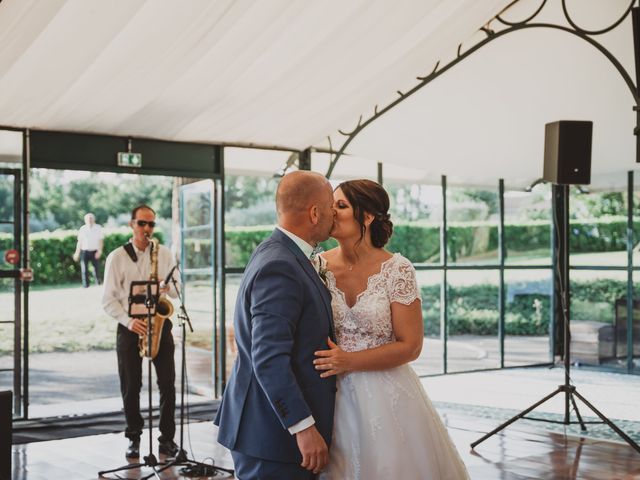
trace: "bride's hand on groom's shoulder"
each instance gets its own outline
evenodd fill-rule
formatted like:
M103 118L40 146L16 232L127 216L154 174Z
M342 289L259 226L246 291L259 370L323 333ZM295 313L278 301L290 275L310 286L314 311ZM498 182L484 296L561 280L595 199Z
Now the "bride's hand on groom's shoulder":
M343 373L350 371L349 352L344 351L328 337L329 350L321 350L314 352L315 356L317 357L314 361L315 368L323 373L319 374L323 378Z

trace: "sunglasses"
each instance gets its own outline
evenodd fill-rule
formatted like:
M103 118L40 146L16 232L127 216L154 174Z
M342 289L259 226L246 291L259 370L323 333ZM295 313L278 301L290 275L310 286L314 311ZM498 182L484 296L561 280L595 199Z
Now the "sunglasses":
M148 225L152 228L154 228L156 224L156 222L154 221L136 220L136 224L140 227L144 227Z

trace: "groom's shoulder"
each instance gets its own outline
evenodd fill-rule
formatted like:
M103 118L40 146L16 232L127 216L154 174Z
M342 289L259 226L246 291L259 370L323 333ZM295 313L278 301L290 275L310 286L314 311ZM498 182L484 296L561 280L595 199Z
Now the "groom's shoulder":
M256 249L256 253L276 255L281 254L285 254L288 250L287 246L283 243L279 237L272 235L261 242Z
M256 249L254 256L258 263L263 265L268 264L275 264L288 263L295 264L297 261L291 248L277 238L270 237L262 242Z

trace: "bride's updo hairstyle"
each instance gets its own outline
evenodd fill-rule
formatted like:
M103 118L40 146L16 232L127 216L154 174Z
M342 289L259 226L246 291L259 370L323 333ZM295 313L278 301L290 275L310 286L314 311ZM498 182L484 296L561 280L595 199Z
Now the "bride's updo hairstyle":
M369 228L372 245L377 248L382 248L388 242L393 230L393 224L390 220L390 216L388 212L390 203L388 194L381 185L373 181L364 179L343 182L336 187L336 189L340 188L353 208L354 216L360 227L361 234L358 243L362 241L366 230L365 221L365 213L371 214L374 218Z

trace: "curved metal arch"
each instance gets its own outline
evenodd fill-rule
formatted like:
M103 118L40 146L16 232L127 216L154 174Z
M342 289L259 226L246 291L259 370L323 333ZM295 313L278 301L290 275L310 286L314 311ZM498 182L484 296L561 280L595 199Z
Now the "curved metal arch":
M332 159L327 170L326 177L330 178L337 162L344 153L347 147L361 131L392 108L473 53L493 40L516 31L533 28L549 28L569 33L588 42L604 55L618 71L629 88L636 104L634 108L638 113L638 121L640 125L640 98L637 88L630 75L613 54L597 41L589 37L590 33L577 27L567 18L570 24L574 29L561 25L542 23L526 23L541 11L547 0L543 0L539 8L528 18L521 22L506 22L499 16L516 3L515 1L493 18L508 26L506 29L496 32L488 28L489 22L479 30L487 34L485 38L464 52L460 52L463 44L459 44L456 58L439 70L440 61L438 61L429 75L417 78L420 82L405 93L400 92L400 97L381 109L376 105L372 116L362 122L362 114L355 128L349 132L338 131L348 137ZM634 1L621 18L616 21L614 25L592 34L603 33L612 29L623 21L630 14ZM634 131L636 135L640 134L640 128L638 125ZM562 0L563 8L566 0Z

